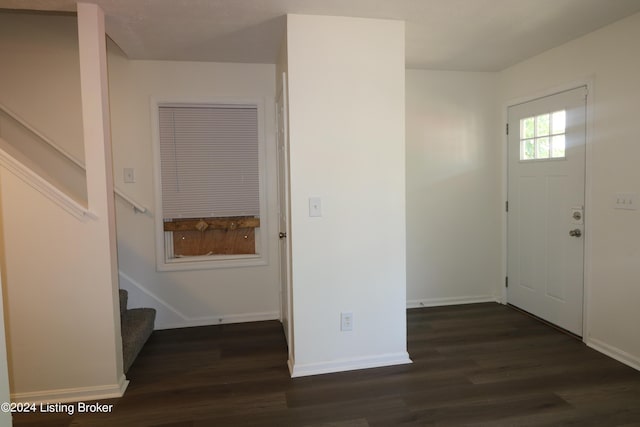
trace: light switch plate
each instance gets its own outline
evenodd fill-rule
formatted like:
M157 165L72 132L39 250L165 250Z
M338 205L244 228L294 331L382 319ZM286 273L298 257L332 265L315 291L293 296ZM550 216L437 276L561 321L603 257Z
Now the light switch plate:
M309 216L312 217L321 217L322 215L322 210L321 201L320 197L310 197L309 200Z
M638 210L637 199L637 193L626 193L620 192L615 194L614 203L614 209L634 210Z
M123 170L124 182L127 183L135 183L135 172L133 168L124 168Z

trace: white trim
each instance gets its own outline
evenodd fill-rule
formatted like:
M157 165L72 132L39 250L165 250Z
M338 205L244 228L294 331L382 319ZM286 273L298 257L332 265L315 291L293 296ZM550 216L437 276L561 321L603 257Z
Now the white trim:
M590 325L588 321L589 313L588 306L591 290L591 279L592 237L591 216L594 211L593 206L593 182L592 184L593 157L594 119L594 82L592 78L583 81L587 88L586 108L585 167L585 210L586 214L584 220L584 258L583 281L583 337L590 337Z
M155 199L155 237L156 271L174 271L208 269L263 266L268 264L268 258L269 224L266 182L267 178L266 140L266 129L265 110L266 102L264 98L226 98L222 97L188 98L168 98L150 97L150 105L153 157L153 168ZM192 258L167 260L165 253L165 243L162 210L162 203L160 142L159 135L159 105L172 105L220 104L227 105L253 105L257 106L258 122L259 178L260 214L260 227L256 234L256 243L259 254L250 256L236 255L223 255L213 256L206 260L191 261Z
M398 353L384 354L382 355L338 360L325 362L305 364L297 364L294 362L290 368L292 378L315 375L339 372L373 368L413 363L409 357L408 352L402 352Z
M11 110L4 104L0 103L0 110L2 111L30 132L32 133L64 157L82 170L86 172L86 168L83 162L63 148L50 138L32 126L24 119L16 113ZM147 212L147 208L144 206L138 203L114 186L114 192L120 199L128 204L133 208L135 212L143 213Z
M292 355L290 355L287 361L287 365L291 378L293 375L293 374L295 363L294 359Z
M9 171L62 208L77 218L83 220L88 218L93 219L98 219L97 215L63 192L16 159L4 150L0 149L0 165L4 167Z
M291 229L291 219L289 167L288 95L287 74L284 70L281 74L282 86L276 97L275 110L276 124L276 154L278 194L278 230L281 226L282 211L284 207L285 231L287 236L292 236ZM291 238L285 238L286 242L284 266L283 264L281 242L278 242L279 264L280 275L279 286L280 292L279 296L280 316L281 321L285 327L288 354L291 361L294 357L295 343L293 333L293 302L291 297L292 293ZM283 298L286 299L286 322L282 304ZM286 272L285 281L281 280L283 267ZM281 186L281 181L283 181L284 194L280 194ZM280 134L280 118L283 124L281 136ZM281 141L282 143L282 155L281 152ZM280 117L282 109L282 118ZM282 159L284 163L280 164ZM291 364L290 373L292 368Z
M173 329L189 327L208 326L226 324L230 324L262 321L279 320L279 311L273 311L271 312L263 312L236 314L227 315L211 316L184 319L186 320L184 322L176 323L160 323L158 321L154 330Z
M614 359L639 371L640 371L640 358L637 357L629 353L594 338L588 338L583 342L588 346Z
M123 272L119 270L120 282L120 286L129 292L133 289L144 294L155 302L154 307L159 312L156 318L154 330L173 329L177 328L201 326L206 326L223 324L253 322L256 321L279 320L279 311L216 315L201 317L190 317L185 314L163 299L150 291L138 282ZM169 311L180 320L176 322L162 322L162 315L161 310Z
M537 91L529 95L513 98L503 103L503 110L506 115L508 108L514 106L550 96L575 89L586 86L589 91L592 81L589 77L588 79L581 79L555 86L542 90ZM502 134L505 141L506 141L506 134Z
M100 386L60 389L21 393L11 393L11 402L30 403L38 404L43 403L54 403L85 402L106 399L118 398L123 396L128 385L129 381L122 374L118 384Z
M32 126L24 119L19 115L10 109L5 104L0 103L0 109L10 117L36 136L46 143L77 166L84 170L85 169L84 164L80 160L57 144L51 139L36 129Z
M469 304L493 302L497 303L501 302L499 297L491 295L487 295L485 296L476 296L456 297L434 298L430 298L414 300L407 300L407 309L429 307Z
M263 266L268 264L266 257L261 254L255 255L215 255L209 256L176 258L172 260L167 260L162 266L157 268L158 271L180 271L201 270L219 268L229 268L250 267ZM256 240L258 240L257 232L256 234Z
M502 274L498 286L498 292L500 296L500 302L507 305L507 289L505 285L505 280L508 270L508 250L507 246L508 238L508 213L506 210L506 204L508 200L508 136L506 133L506 127L508 124L508 111L509 105L503 105L502 114L501 132L502 136L501 140L502 142L501 148L503 169L502 167L502 197L501 201L502 223L502 263L501 268Z
M152 299L157 302L156 309L160 306L165 308L180 318L186 321L188 320L187 316L167 302L147 289L147 288L123 272L119 270L120 283L120 287L130 292L131 287L135 288L140 292L144 294ZM125 283L132 285L130 286L126 286ZM156 326L158 323L156 319Z

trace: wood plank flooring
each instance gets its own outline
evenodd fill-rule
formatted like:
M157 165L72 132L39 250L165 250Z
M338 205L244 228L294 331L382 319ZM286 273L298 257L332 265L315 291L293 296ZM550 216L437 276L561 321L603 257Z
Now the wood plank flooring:
M489 303L408 310L408 349L414 364L294 379L290 379L286 365L286 347L280 323L275 321L158 331L154 333L129 372L130 384L124 398L101 401L115 406L111 414L15 414L14 426L151 426L174 427L219 426L267 426L348 427L454 425L519 426L640 426L640 373L589 348L579 341L506 306Z

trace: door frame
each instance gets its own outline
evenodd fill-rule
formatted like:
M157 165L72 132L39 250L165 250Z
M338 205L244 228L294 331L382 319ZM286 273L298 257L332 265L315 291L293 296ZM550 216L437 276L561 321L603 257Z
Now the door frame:
M585 154L585 193L584 210L585 214L584 227L583 297L583 332L582 341L587 343L591 334L588 320L591 283L591 226L590 215L592 211L592 138L594 89L593 78L576 80L560 85L546 88L542 90L534 91L530 94L503 102L502 109L502 181L503 185L502 192L502 274L501 291L499 297L502 304L507 304L507 291L504 280L507 276L508 250L507 246L508 234L507 212L504 205L508 199L508 137L506 133L506 125L508 121L508 111L509 107L528 102L580 87L586 85L587 95L586 103Z
M288 362L290 371L294 358L293 313L291 253L291 222L289 164L288 94L288 87L287 74L284 70L281 75L282 88L276 94L275 102L277 159L278 203L278 231L283 232L280 228L281 210L283 206L286 212L285 231L286 247L284 265L286 272L286 277L283 282L282 273L283 264L280 238L278 244L278 259L280 272L279 277L279 294L280 320L283 321L285 316L284 309L282 302L284 297L287 303L286 310L286 335L288 351ZM282 118L283 122L283 142L286 164L281 164L280 153L280 139L279 122ZM280 179L284 179L284 185L286 190L284 195L280 194ZM280 102L282 103L284 114L280 119Z

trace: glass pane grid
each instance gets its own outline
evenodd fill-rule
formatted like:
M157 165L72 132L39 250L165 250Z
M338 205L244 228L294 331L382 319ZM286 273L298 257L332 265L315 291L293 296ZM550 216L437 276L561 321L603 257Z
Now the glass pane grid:
M562 110L558 111L525 118L520 120L520 160L540 160L552 158L565 158L566 111Z

